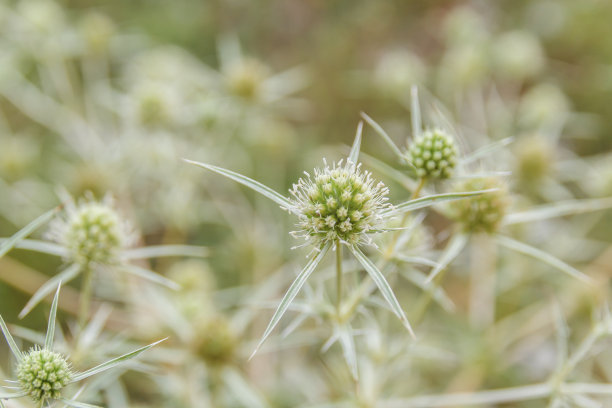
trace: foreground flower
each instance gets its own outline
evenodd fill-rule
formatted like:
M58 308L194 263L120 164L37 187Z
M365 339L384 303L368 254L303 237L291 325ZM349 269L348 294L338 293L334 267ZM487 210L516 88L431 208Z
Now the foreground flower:
M324 168L314 170L314 178L306 172L306 177L300 179L290 192L293 196L292 204L300 213L299 234L316 246L329 241L333 242L338 240L351 244L371 243L367 233L376 229L381 225L383 211L392 208L387 202L388 188L381 182L376 183L369 172L361 172L360 165L356 165L348 159L345 164L342 160L329 167L326 162Z
M279 204L284 209L297 216L299 231L293 234L306 238L308 244L313 244L315 254L310 260L286 292L253 354L257 351L278 323L308 278L332 247L336 251L338 303L342 293L341 287L342 277L342 247L346 245L368 273L379 289L392 310L414 337L413 332L404 312L383 274L373 262L361 251L360 244L372 244L370 234L384 232L382 227L387 220L401 214L431 205L437 202L454 200L482 194L487 191L477 191L432 195L408 201L392 207L387 202L388 189L381 183L377 183L368 172L362 172L361 165L357 163L361 141L362 122L358 127L356 137L346 162L341 161L331 166L325 164L324 168L315 170L313 177L306 173L306 177L299 180L291 191L293 198L288 198L264 185L256 181L232 171L208 164L185 160L187 162L218 173L250 188Z
M68 406L79 408L93 407L93 405L82 403L70 398L66 398L64 390L69 384L76 383L96 374L106 371L126 361L135 357L164 340L162 340L148 345L108 361L83 372L77 372L73 370L67 357L53 350L54 337L56 325L56 317L60 288L59 284L52 303L45 340L43 346L36 346L23 353L17 346L4 321L0 315L0 327L6 339L12 353L16 360L17 391L13 393L0 393L0 400L28 397L39 407L48 406L49 401L59 401Z

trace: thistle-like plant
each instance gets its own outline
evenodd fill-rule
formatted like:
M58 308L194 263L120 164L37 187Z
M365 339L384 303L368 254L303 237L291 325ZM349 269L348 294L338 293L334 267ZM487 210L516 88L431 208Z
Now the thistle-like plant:
M87 320L92 289L93 273L109 269L116 269L173 289L179 288L176 283L155 272L140 266L134 265L130 261L167 256L206 256L206 249L184 245L166 245L137 248L130 248L136 237L130 225L114 208L112 198L108 195L101 201L96 201L91 197L76 204L71 198L66 200L63 213L57 216L58 209L45 213L10 238L2 241L0 255L14 247L40 252L61 257L67 265L65 269L50 279L37 290L20 313L20 317L24 317L61 282L67 282L83 274L80 317L81 325ZM45 240L36 240L24 239L27 235L54 216Z
M388 190L383 183L374 181L370 173L361 169L361 165L357 162L360 148L363 123L360 121L353 145L346 161L340 161L330 166L326 162L323 168L315 170L313 177L308 173L295 184L291 190L291 199L258 182L235 172L216 166L189 160L185 161L220 174L246 186L267 197L298 218L297 226L299 230L292 234L304 237L307 243L313 246L313 256L286 292L253 354L257 351L278 323L306 281L331 248L336 252L337 301L339 314L342 295L342 249L345 245L364 268L375 283L393 312L413 336L414 334L406 316L383 273L364 253L360 247L364 244L372 244L371 234L385 232L384 223L396 216L443 201L450 201L483 194L489 191L475 191L432 195L407 201L394 206L387 203Z
M12 353L17 362L15 369L16 379L14 392L0 393L0 404L2 399L11 399L27 397L39 407L52 406L56 401L72 407L81 408L94 407L92 405L76 401L74 397L66 397L65 388L70 384L82 381L96 374L101 373L117 366L122 363L135 357L164 340L162 340L148 345L113 359L82 372L77 372L72 368L68 357L53 350L54 339L56 326L56 318L61 282L59 282L52 304L44 344L31 348L25 352L20 350L0 315L0 327Z

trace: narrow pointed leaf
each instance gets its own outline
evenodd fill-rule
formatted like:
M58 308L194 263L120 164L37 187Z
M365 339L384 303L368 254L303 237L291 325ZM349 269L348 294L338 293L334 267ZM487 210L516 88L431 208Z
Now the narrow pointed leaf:
M52 255L64 257L68 254L68 250L64 247L60 245L49 242L39 240L23 239L14 244L14 248L24 249ZM6 242L11 238L6 239L0 239L0 243L4 244Z
M465 234L460 233L453 236L449 241L442 254L441 255L437 265L430 273L425 283L428 284L458 256L467 244L469 236Z
M422 131L422 123L420 107L418 95L418 88L415 84L411 88L411 119L412 133L412 137L415 138L419 137Z
M485 157L498 150L508 145L513 142L514 137L509 137L486 145L474 151L466 156L461 160L461 164L468 164L473 162L482 157Z
M150 246L139 248L129 249L123 250L121 257L126 260L135 259L143 259L159 257L205 257L209 255L209 251L208 248L200 246L184 245L159 245L155 246Z
M44 346L46 350L51 350L52 348L55 333L56 323L56 319L58 303L59 296L61 285L61 280L57 287L57 290L52 303L49 318L48 326L46 334Z
M22 392L14 393L4 393L0 392L0 399L13 399L23 397L27 395L28 393L25 391L20 391Z
M173 290L178 290L181 288L179 284L167 278L162 275L150 270L133 265L124 265L122 268L124 271L131 274L142 278L152 282L169 288Z
M383 218L393 216L433 205L434 204L447 201L451 201L469 198L475 196L495 191L495 189L489 189L485 190L466 192L450 193L446 193L427 196L407 201L398 205L396 205L392 208L382 213Z
M210 170L233 180L261 194L275 202L284 208L291 211L293 206L289 199L265 185L240 174L220 167L199 162L183 159L186 162Z
M433 300L440 305L440 307L449 313L453 313L456 308L454 303L440 286L432 287L428 281L427 283L427 276L418 270L412 270L400 272L403 276L415 285L420 288L425 292L430 291Z
M44 213L35 219L24 227L19 231L5 241L0 244L0 258L13 248L17 243L24 239L35 230L50 220L61 207L59 206L55 208Z
M540 206L527 211L507 215L504 220L504 225L533 222L547 219L596 211L612 208L612 197L609 198L595 199L573 200L563 201Z
M249 359L253 357L279 322L291 303L293 301L308 278L321 261L328 251L331 246L331 242L328 242L323 246L318 254L310 260L298 276L292 283L283 297L265 331L257 346L251 355Z
M531 257L541 261L569 275L586 283L592 284L593 282L591 278L587 275L557 258L551 254L529 245L504 236L499 235L496 237L499 244L507 248Z
M60 399L60 401L67 405L71 407L78 408L102 408L102 407L95 405L85 403L77 401L65 399Z
M37 305L58 286L59 282L65 283L75 278L80 273L80 268L78 264L74 264L50 279L41 286L34 294L20 313L18 318L23 318Z
M409 191L414 191L417 187L417 183L403 172L396 169L392 167L380 160L361 152L362 161L367 165L367 167L380 173L392 179L401 185Z
M163 339L145 346L116 358L108 361L79 374L76 375L72 378L71 383L77 382L87 378L91 376L108 370L131 359L136 357L145 351L166 340L167 339Z
M404 155L401 151L396 145L390 137L378 123L373 120L373 119L363 112L361 112L361 116L373 129L377 134L383 138L383 139L400 160L400 161L404 162L406 160Z
M3 319L0 314L0 327L6 339L11 351L17 360L18 361L22 361L20 360L24 357L23 356L14 339L10 333Z
M402 262L415 264L419 264L434 267L436 267L440 264L427 258L416 256L411 256L400 254L395 254L394 257L398 260Z
M355 139L351 148L351 150L348 157L348 160L355 164L357 164L358 159L360 151L362 135L363 125L363 121L360 121L357 128Z
M351 333L352 331L350 325L346 324L348 325L337 328L338 336L339 341L343 351L343 355L346 362L350 370L352 376L354 380L358 380L359 377L358 372L358 368L355 344L354 339Z
M354 255L366 270L381 292L383 296L391 308L391 309L397 316L413 337L416 337L408 320L402 308L385 278L383 274L369 258L365 256L361 250L356 246L349 246L349 248Z

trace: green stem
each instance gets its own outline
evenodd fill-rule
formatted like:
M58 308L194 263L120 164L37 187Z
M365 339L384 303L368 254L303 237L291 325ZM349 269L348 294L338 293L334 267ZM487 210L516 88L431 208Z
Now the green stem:
M85 326L87 322L89 316L91 301L92 293L93 275L93 271L88 265L83 272L83 279L81 289L80 305L79 314L79 326L82 330Z
M343 273L342 268L342 262L343 258L342 253L342 246L339 240L336 240L336 287L337 291L336 298L337 305L336 303L338 318L341 314L342 289L342 278Z

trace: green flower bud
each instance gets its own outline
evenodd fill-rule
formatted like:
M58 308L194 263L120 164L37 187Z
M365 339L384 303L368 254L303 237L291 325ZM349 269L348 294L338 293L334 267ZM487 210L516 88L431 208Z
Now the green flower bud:
M452 176L457 160L458 149L453 138L444 131L439 129L425 130L409 147L407 153L407 159L416 168L417 176L421 178L428 177L444 179Z
M66 217L53 220L48 235L50 239L60 243L68 249L67 260L87 267L90 263L106 264L112 264L117 261L118 253L121 249L129 245L134 238L127 223L119 216L112 206L112 200L108 196L103 202L91 201L85 201L76 206L72 202L67 205Z
M33 348L23 356L17 367L17 375L21 388L36 402L51 398L56 399L61 397L61 391L70 381L72 377L72 372L69 364L65 358L58 353L49 350Z
M497 190L470 198L462 200L458 200L451 203L451 209L453 218L461 224L466 232L476 233L479 232L494 233L498 230L505 215L509 201L507 188L497 178L485 178L483 179L473 179L466 182L457 190L462 191L473 191L491 189L497 189Z
M196 352L205 362L211 366L217 366L229 364L235 359L237 340L234 333L227 320L221 317L217 317L208 321L197 330L196 337L194 344Z

